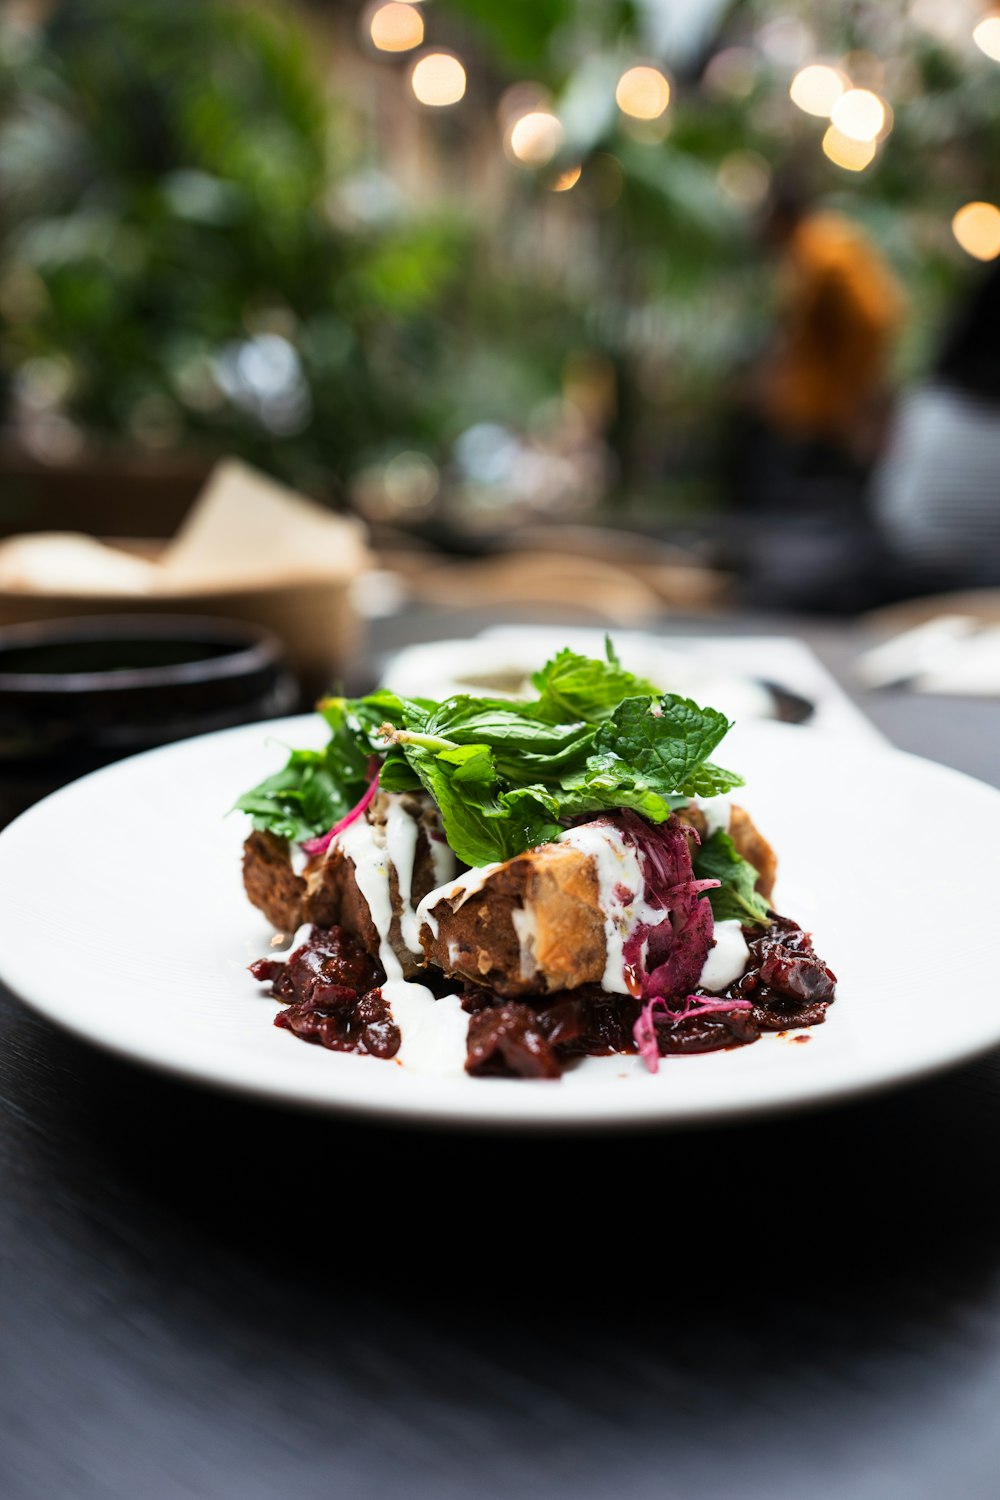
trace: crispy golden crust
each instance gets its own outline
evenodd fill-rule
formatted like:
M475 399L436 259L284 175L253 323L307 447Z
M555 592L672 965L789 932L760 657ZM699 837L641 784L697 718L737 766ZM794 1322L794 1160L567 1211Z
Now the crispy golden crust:
M773 848L762 836L750 817L743 808L733 804L728 832L739 854L759 871L755 889L768 901L772 895L777 869L777 857Z
M606 961L605 928L594 861L569 845L549 844L507 861L487 878L480 889L463 900L444 898L431 909L437 931L425 926L420 934L426 960L448 973L491 988L504 997L573 988L602 980ZM287 842L268 834L253 833L245 844L244 879L249 898L280 930L293 931L302 922L342 926L376 956L380 940L350 860L339 849L309 864L302 878L292 872ZM733 805L728 830L738 851L758 870L757 890L769 900L777 868L775 853L743 809ZM434 887L434 864L426 828L417 839L411 898L414 905ZM400 901L396 871L390 866L390 891L394 916L389 938L407 974L413 973L419 962L407 949L400 930ZM678 815L704 836L705 816L698 808L684 808Z
M425 926L421 935L428 961L453 974L490 987L503 996L573 988L588 982L601 982L606 962L604 924L593 860L571 846L545 845L502 864L484 883L482 888L457 905L446 897L432 909L438 933Z
M730 810L730 819L727 831L740 855L758 870L756 889L764 898L770 900L777 872L777 858L773 847L764 839L748 814L742 807L732 804ZM690 805L679 810L677 816L681 821L694 828L702 838L706 835L708 824L703 812L698 806Z

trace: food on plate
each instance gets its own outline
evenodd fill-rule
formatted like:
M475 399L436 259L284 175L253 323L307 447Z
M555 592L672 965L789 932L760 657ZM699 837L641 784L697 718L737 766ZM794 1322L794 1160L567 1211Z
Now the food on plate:
M745 1045L763 1033L819 1024L837 983L800 927L771 908L777 856L745 810L730 799L742 779L709 759L731 726L723 714L657 688L623 669L609 641L605 661L562 650L532 678L537 697L521 703L462 694L439 703L383 690L359 699L330 698L318 705L331 733L323 750L291 750L286 766L237 801L255 824L244 846L244 884L250 900L281 933L296 934L288 957L260 959L250 971L287 1005L275 1024L328 1048L394 1059L419 1072L554 1078L581 1055L637 1053L654 1073L662 1056Z

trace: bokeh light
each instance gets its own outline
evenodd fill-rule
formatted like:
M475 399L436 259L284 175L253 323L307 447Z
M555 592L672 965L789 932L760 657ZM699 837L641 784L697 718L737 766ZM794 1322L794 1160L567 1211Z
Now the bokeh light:
M834 125L841 134L856 142L863 143L873 143L883 130L887 118L885 105L880 97L869 89L848 89L835 103L831 111L831 118Z
M394 456L384 468L384 485L387 496L397 511L422 511L430 506L437 494L439 486L439 471L432 459L424 453L417 451L405 451Z
M873 53L862 48L855 48L839 59L838 65L842 72L856 87L865 88L878 92L884 88L886 79L886 68L884 62Z
M513 124L521 117L536 111L551 112L551 97L549 91L542 85L536 82L522 80L509 86L501 95L497 104L497 116L502 130L508 132Z
M563 141L563 128L557 117L548 111L534 111L523 116L513 124L509 137L509 153L519 164L536 168L546 165L558 151Z
M550 185L553 192L566 192L573 188L580 179L582 168L580 164L568 168L559 174Z
M967 0L923 0L909 0L908 19L940 43L956 49L964 49L967 45L971 6Z
M991 260L1000 255L1000 208L990 202L974 201L966 204L956 212L952 220L952 231L958 243L970 256L983 261Z
M426 106L443 107L455 104L463 98L466 90L466 71L459 59L452 54L444 52L432 52L424 55L414 65L411 76L411 86L416 99Z
M652 120L658 118L667 108L670 98L670 85L664 74L659 69L641 64L629 69L619 77L615 95L618 106L625 114L640 120Z
M750 210L758 208L766 199L771 183L771 170L766 160L757 153L746 150L738 150L728 154L720 163L717 174L717 183L723 194L741 209Z
M816 49L816 37L811 27L801 17L785 14L779 14L759 26L756 35L757 45L766 57L780 67L797 67Z
M835 105L847 89L848 82L837 68L824 64L811 64L797 71L788 90L793 103L806 113L820 117L829 117Z
M822 148L826 156L836 165L846 170L856 172L862 171L873 161L876 154L875 140L859 141L845 134L832 123L823 136Z
M1000 15L992 15L986 17L978 23L973 32L973 38L976 44L985 55L994 60L1000 61Z
M702 89L711 98L742 100L747 99L753 93L760 68L760 59L753 49L745 47L730 47L719 52L709 60L702 76Z
M424 38L424 22L421 13L412 5L396 0L391 0L374 11L370 24L371 41L377 49L388 52L404 52L420 45Z

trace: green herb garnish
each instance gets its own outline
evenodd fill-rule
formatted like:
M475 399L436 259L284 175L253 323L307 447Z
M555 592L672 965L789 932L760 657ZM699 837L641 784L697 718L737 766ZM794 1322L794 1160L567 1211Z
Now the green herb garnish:
M770 920L768 904L755 889L758 873L757 869L740 855L732 839L723 830L717 830L694 852L693 867L696 879L717 879L721 884L707 893L716 921L736 919L745 925L767 926Z
M556 837L570 818L629 807L656 824L694 795L713 796L743 784L741 779L708 759L731 725L723 714L672 694L660 694L651 683L624 670L609 641L605 661L561 650L532 680L539 697L522 703L461 694L439 703L381 691L359 699L330 698L318 705L332 732L324 751L293 751L285 769L242 797L235 806L253 816L255 827L298 841L322 834L358 802L371 778L370 764L374 756L382 789L389 791L426 789L440 809L445 836L459 859L472 866L503 860Z

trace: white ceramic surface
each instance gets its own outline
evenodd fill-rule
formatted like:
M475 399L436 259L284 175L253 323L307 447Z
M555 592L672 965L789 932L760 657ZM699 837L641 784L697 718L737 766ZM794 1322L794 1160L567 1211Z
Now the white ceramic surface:
M1000 989L989 904L1000 887L1000 792L937 765L891 751L845 744L804 728L751 722L731 732L718 757L748 778L742 800L780 853L776 906L814 931L818 950L840 977L837 1003L804 1045L775 1035L735 1051L665 1060L653 1077L633 1058L586 1059L557 1083L413 1076L397 1065L308 1046L270 1024L277 1005L246 973L246 964L267 951L272 933L243 896L238 858L246 820L225 812L237 795L282 763L284 745L322 742L322 725L310 716L212 734L127 760L76 782L32 808L0 835L0 975L26 1002L71 1031L129 1058L214 1086L300 1107L427 1123L512 1128L667 1126L725 1120L849 1097L936 1071L1000 1043Z

